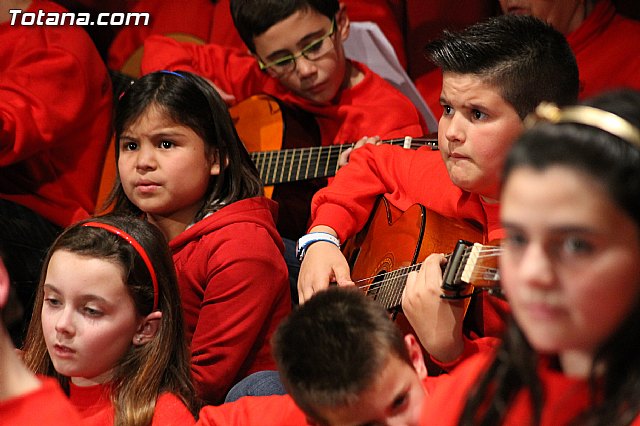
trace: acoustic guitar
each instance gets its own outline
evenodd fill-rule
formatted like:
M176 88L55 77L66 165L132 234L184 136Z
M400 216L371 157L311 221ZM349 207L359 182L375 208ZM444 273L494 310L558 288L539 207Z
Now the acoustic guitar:
M334 176L337 170L340 154L355 144L348 144L332 146L322 146L318 124L312 114L295 107L287 105L268 95L255 95L229 108L229 112L239 135L250 154L265 185L265 194L279 203L278 230L283 237L295 240L305 233L309 221L311 200L316 191L327 185L327 177ZM388 140L383 143L395 144L414 149L425 145L437 150L437 135L431 135L423 138L407 138Z
M495 292L499 290L499 276L497 261L500 251L499 247L480 244L476 241L482 241L483 233L479 227L469 222L447 218L416 203L403 212L390 204L385 198L381 197L364 229L352 239L347 241L342 249L351 268L351 278L365 293L396 314L401 311L401 300L408 274L419 269L422 261L431 253L452 253L444 273L444 288L460 294L468 293L470 289L486 289Z

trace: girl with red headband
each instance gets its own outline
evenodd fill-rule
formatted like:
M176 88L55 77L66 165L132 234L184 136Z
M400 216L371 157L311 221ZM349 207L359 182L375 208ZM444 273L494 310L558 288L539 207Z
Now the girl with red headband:
M54 242L44 262L43 273L37 290L34 313L29 327L24 350L24 362L36 373L56 377L87 424L104 425L122 424L131 425L191 424L198 406L191 378L180 300L173 263L163 236L154 226L140 219L108 215L71 226Z

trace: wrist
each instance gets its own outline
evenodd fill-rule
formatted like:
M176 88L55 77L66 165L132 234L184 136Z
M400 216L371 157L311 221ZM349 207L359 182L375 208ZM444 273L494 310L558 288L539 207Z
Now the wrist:
M335 236L327 232L311 232L306 234L299 239L297 243L296 250L296 256L301 263L309 247L313 244L319 242L327 242L332 244L339 248L340 248L340 243L339 239Z

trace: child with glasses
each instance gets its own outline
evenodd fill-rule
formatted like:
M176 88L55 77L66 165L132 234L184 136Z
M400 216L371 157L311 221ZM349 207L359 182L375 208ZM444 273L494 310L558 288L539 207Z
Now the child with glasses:
M378 140L364 136L378 136L383 139L422 136L428 132L420 114L410 100L364 65L346 58L343 43L349 35L350 22L346 11L337 0L232 0L231 7L234 24L251 54L212 44L204 45L182 44L166 37L152 36L145 41L142 74L161 69L181 69L194 72L208 78L222 91L232 95L235 101L240 101L259 93L266 93L314 115L319 127L321 144L325 146ZM295 285L299 263L295 258L295 241L305 232L308 221L310 195L325 183L324 182L298 183L287 189L291 193L276 199L280 204L278 229L285 240L286 254L293 286Z

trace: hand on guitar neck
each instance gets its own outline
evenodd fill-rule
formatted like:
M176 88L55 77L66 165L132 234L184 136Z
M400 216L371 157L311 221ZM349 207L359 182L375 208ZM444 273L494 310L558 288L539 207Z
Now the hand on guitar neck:
M410 272L407 278L406 285L402 297L402 309L404 313L426 351L434 358L443 363L449 363L454 361L462 355L464 349L463 328L463 322L470 298L452 299L442 299L443 289L442 290L443 277L442 267L446 264L446 257L442 254L431 254L424 261L418 271Z
M381 142L381 138L378 136L371 137L365 136L355 143L353 147L347 149L340 155L338 163L338 167L343 167L348 163L351 153L356 149L361 147L367 144L379 145Z

